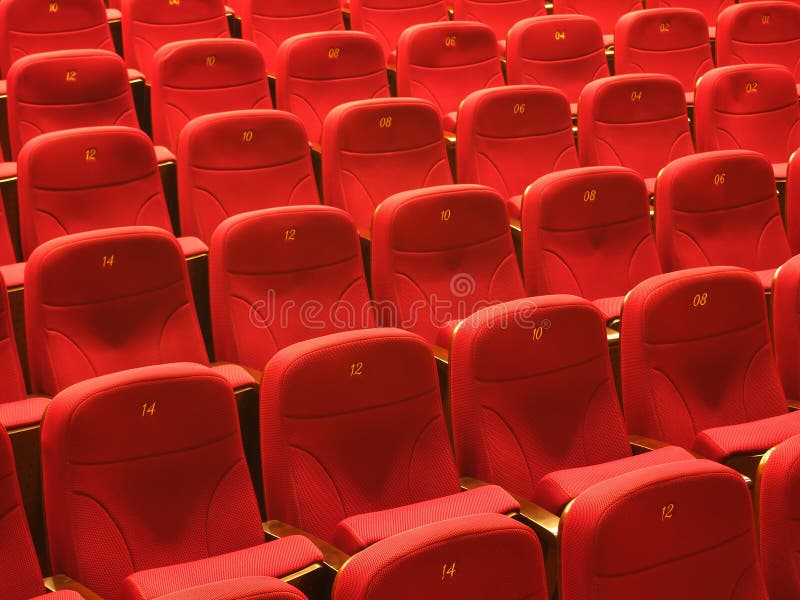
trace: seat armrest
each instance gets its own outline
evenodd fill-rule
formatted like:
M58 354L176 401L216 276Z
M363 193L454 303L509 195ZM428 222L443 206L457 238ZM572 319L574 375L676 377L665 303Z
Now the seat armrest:
M371 242L371 233L369 230L359 229L358 232L359 238L363 241L368 243Z
M44 579L45 588L49 591L53 592L65 590L74 591L80 594L86 600L104 600L97 594L79 582L63 574L58 574Z
M790 413L791 412L795 411L800 410L800 401L794 400L788 400L788 405Z
M209 249L207 245L203 241L196 237L190 236L177 237L177 240L186 258L203 255L208 253Z
M263 375L263 370L254 369L250 367L236 363L240 367L246 371L253 379L258 386L260 387ZM224 362L214 364L225 364Z
M437 345L432 345L433 353L438 365L440 362L443 366L447 366L449 363L449 350Z
M520 505L519 514L524 522L533 528L540 538L555 543L558 537L560 520L560 516L554 514L526 498L507 490L506 490ZM463 490L469 490L488 485L487 483L477 479L469 477L461 477L461 486Z
M311 534L282 521L276 520L270 520L262 524L263 530L267 537L273 539L280 539L292 535L299 535L304 537L313 543L323 553L323 561L325 565L337 573L349 558L349 555L331 544Z
M171 163L175 163L177 159L173 152L168 148L164 146L156 145L154 149L156 156L158 165L161 166L165 164Z
M635 434L631 434L629 437L629 443L634 454L640 454L654 450L674 445L657 439L651 438L644 436ZM694 454L699 457L699 455L695 453Z
M15 180L17 177L17 162L0 162L0 182Z

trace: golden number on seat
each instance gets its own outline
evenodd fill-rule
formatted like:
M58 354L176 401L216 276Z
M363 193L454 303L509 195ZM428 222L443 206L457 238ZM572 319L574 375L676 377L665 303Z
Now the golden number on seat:
M57 13L59 9L59 5L58 2L50 2L49 5L49 12L52 13Z
M109 255L103 256L102 261L102 268L104 269L113 267L115 259L115 255L111 254L113 255Z
M156 401L150 403L146 403L142 404L142 417L150 416L154 416L156 409Z
M341 49L337 47L338 48L330 48L328 51L328 58L331 59L335 59L339 58L341 51Z
M513 110L513 114L517 115L524 114L526 109L526 104L524 103L518 103L514 105Z
M242 134L242 140L245 142L249 142L253 140L254 134L252 130L245 130Z
M747 94L757 93L758 91L758 82L748 82L745 87L745 90Z
M177 6L180 5L180 0L168 0L168 4L173 6Z
M661 510L661 519L663 523L673 518L675 505L671 503L670 504L663 506Z
M659 32L664 33L666 33L670 31L670 23L668 22L664 22L659 25Z
M208 55L205 60L205 64L207 67L211 67L215 66L216 62L216 56L212 55Z
M555 40L559 41L564 40L565 40L566 36L566 32L564 31L556 31L555 34Z
M352 377L357 376L361 376L363 373L364 363L360 361L350 364L350 376Z
M446 222L450 220L452 216L452 210L450 209L446 209L441 211L441 221Z
M392 119L391 115L386 117L381 117L379 121L379 127L382 128L391 128L392 126Z
M543 335L544 330L542 326L540 326L533 329L533 333L532 337L534 341L537 341L541 339Z
M719 173L714 175L714 185L717 186L724 185L726 180L726 173Z
M85 159L87 162L91 162L96 160L96 156L97 152L96 148L89 148L85 150Z
M704 291L704 293L694 295L692 303L693 307L697 307L704 306L707 304L708 297L708 293Z
M69 82L76 81L77 79L77 71L73 70L67 70L66 72L66 76L65 80Z
M456 36L447 36L445 39L445 46L449 48L455 48L456 46Z
M631 96L630 97L632 102L640 102L642 99L643 95L642 91L638 90L639 91L635 90L631 92Z
M597 196L597 191L596 189L592 189L584 192L583 201L586 203L590 203L595 201Z
M450 564L445 563L442 567L442 580L443 582L446 578L448 576L452 578L456 575L456 561Z
M284 235L284 239L287 241L294 241L296 236L296 229L292 228L285 230Z
M761 23L764 25L769 25L771 20L771 18L769 14L763 14L761 18Z

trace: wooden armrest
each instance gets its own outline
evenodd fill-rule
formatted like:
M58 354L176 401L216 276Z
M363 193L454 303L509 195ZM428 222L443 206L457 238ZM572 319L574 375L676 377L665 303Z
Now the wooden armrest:
M553 542L557 541L559 530L560 516L554 514L526 498L507 490L508 493L519 503L520 507L519 513L526 523L532 527L537 533L541 539L543 538ZM487 485L487 483L477 479L469 477L461 477L461 486L463 490L473 489Z
M314 154L318 156L321 156L321 145L317 143L309 142L310 149L312 154Z
M254 369L244 365L238 365L249 373L259 387L261 384L263 374L263 370Z
M638 454L666 447L673 445L661 440L655 439L640 435L632 434L629 437L629 442L634 453L634 454Z
M792 400L788 400L788 404L789 410L790 412L800 410L800 401Z
M349 556L338 548L311 534L284 522L277 520L270 520L262 524L264 533L268 536L274 539L280 539L292 535L301 535L313 543L323 553L323 561L325 565L334 571L338 572L349 558Z
M103 598L79 582L63 574L59 574L44 579L44 584L46 589L53 592L57 591L66 590L74 591L80 594L86 600L103 600Z
M456 134L453 132L445 131L444 134L444 138L447 144L451 145L455 145L456 141Z
M368 242L372 241L371 240L371 231L362 229L358 229L358 234L361 240Z
M432 345L433 354L437 362L445 365L449 365L449 351L441 346L436 345Z

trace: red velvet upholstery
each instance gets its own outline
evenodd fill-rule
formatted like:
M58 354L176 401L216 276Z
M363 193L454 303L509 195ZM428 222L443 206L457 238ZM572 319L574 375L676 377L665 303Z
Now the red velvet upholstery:
M439 116L436 110L429 102L411 98L390 98L350 102L334 108L327 117L322 135L322 171L325 203L345 210L352 216L360 231L369 232L374 210L382 201L396 193L413 189L453 183Z
M375 326L375 317L365 278L358 234L350 217L338 208L316 206L276 208L239 215L225 220L215 231L211 246L209 270L213 330L217 359L240 363L260 371L275 352L293 343L343 330Z
M242 576L285 576L322 559L318 550L304 537L289 537L265 545L257 504L242 449L235 401L228 381L204 366L180 363L135 369L91 379L64 390L51 403L42 428L44 493L53 571L71 576L108 600L148 600L189 587ZM147 569L170 567L157 578Z
M184 256L174 235L160 229L142 226L100 230L56 238L39 246L32 254L26 266L25 313L32 387L34 392L52 395L73 383L108 373L136 367L176 361L208 362L192 299Z
M434 103L442 115L444 130L456 131L456 115L461 101L470 93L479 89L504 86L504 81L499 60L496 39L492 29L483 23L454 21L446 23L434 23L412 26L403 32L398 42L397 87L398 95L423 98Z
M519 504L497 487L460 492L458 473L450 446L441 403L435 362L430 347L417 335L394 329L372 329L339 333L299 343L279 351L266 366L261 388L261 445L267 517L288 522L331 542L340 528L355 532L356 521L366 524L360 537L339 535L341 539L368 543L403 530L465 514L518 510ZM366 514L386 511L375 519Z
M786 262L777 272L774 283L772 302L772 309L774 344L776 361L785 393L790 400L800 400L800 344L800 258L795 257Z
M305 600L306 596L296 588L275 578L265 577L244 577L198 586L159 597L158 600Z
M794 436L771 450L762 465L759 477L756 482L756 499L759 507L758 520L760 531L760 541L761 561L768 590L772 600L791 600L800 596L800 570L796 559L798 530L797 528L800 487L800 436Z
M103 50L64 50L30 55L17 60L8 72L8 104L9 132L13 159L27 141L43 133L71 128L106 125L139 127L125 63L117 54Z
M122 34L124 45L124 55L129 66L142 72L149 79L153 73L153 54L165 44L178 41L208 38L229 37L229 33L224 0L204 0L200 2L190 2L184 1L171 4L149 0L120 0L122 16Z
M12 447L9 437L4 428L0 426L0 596L5 600L26 600L44 593L45 589L42 580L42 575L30 535L17 479Z
M195 235L208 244L216 227L227 217L249 211L288 205L318 204L319 200L308 148L308 140L302 124L296 116L281 111L247 110L205 115L192 120L184 127L179 138L177 155L178 183L180 194L181 231L186 235Z
M127 127L104 126L64 130L40 135L25 145L18 157L20 229L24 257L28 257L34 248L47 240L64 235L97 229L129 225L151 225L172 231L152 141L140 130Z
M335 107L346 102L390 96L384 53L377 39L366 33L353 31L311 33L295 36L281 45L276 56L276 107L296 114L304 124L310 141L315 144L320 142L323 122L330 111Z
M644 8L642 0L604 0L600 2L596 0L553 0L553 14L581 14L590 16L597 20L601 27L607 44L613 43L613 35L616 22L626 13Z
M155 53L152 60L151 99L153 126L154 143L176 150L181 129L192 119L207 114L231 110L268 109L272 107L263 58L255 44L244 40L220 39L221 40L184 41L167 44Z
M800 253L800 160L796 160L796 152L791 155L786 170L786 186L784 198L784 215L788 238L791 250L794 255Z
M0 393L0 428L12 428L32 425L39 422L43 412L50 400L42 397L26 397L26 389L17 349L11 317L7 292L2 276L0 276L0 379L2 386Z
M772 163L777 177L785 177L785 165L790 155L800 144L800 106L797 101L797 90L794 78L785 67L774 65L737 65L714 69L703 76L698 84L695 99L695 133L698 152L728 149L747 149L763 152Z
M598 23L593 18L581 15L554 15L527 19L519 22L509 30L507 48L507 79L509 85L524 84L548 85L558 88L566 94L574 114L580 93L585 85L595 79L606 77L610 75L606 58L602 32Z
M377 303L379 322L383 325L397 326L416 332L432 343L448 348L453 327L480 308L523 297L525 293L514 249L503 200L494 190L479 185L455 185L430 188L398 194L384 201L376 211L372 231L372 293Z
M704 153L678 159L664 168L657 181L656 238L660 259L665 271L715 265L733 265L755 270L773 270L790 258L791 254L781 216L772 167L764 155L744 149ZM766 276L766 289L772 288L772 276Z
M481 310L462 323L455 334L450 356L450 380L452 421L457 460L462 473L491 482L531 499L558 515L570 500L594 483L628 471L663 462L692 459L692 455L679 448L670 448L632 458L611 372L604 321L598 310L585 300L573 296L557 295L522 299Z
M645 597L655 600L694 599L722 597L734 600L768 600L758 559L749 490L741 476L729 469L706 461L693 461L658 466L620 476L592 487L572 504L562 522L561 549L563 600L576 600L590 597L600 600Z
M632 290L625 302L622 326L622 379L624 408L629 431L669 442L686 448L699 447L708 452L710 438L720 440L725 447L713 448L714 458L724 458L734 453L764 451L785 437L800 432L800 419L789 413L772 353L762 284L752 272L732 267L706 267L665 274L649 279ZM730 429L721 437L712 429L737 426L742 428L738 434ZM783 416L757 427L751 422L778 416ZM766 438L769 445L760 446Z
M645 182L634 171L621 167L588 167L546 175L529 186L525 195L522 218L523 244L523 269L527 293L531 295L566 293L578 295L595 302L607 318L619 317L623 297L634 285L661 272L652 231Z
M660 8L644 11L635 11L622 16L618 21L615 31L615 70L616 74L637 73L664 73L680 80L687 95L687 102L693 104L695 85L699 77L714 67L707 22L703 14L696 10L687 8Z
M509 217L519 219L522 194L529 184L549 172L578 167L578 157L574 140L569 102L562 92L550 87L534 86L510 86L473 92L461 104L458 115L459 127L457 150L457 172L459 183L483 184L495 188L506 200Z
M766 63L783 65L792 72L796 81L800 81L800 6L795 2L771 1L767 3L748 3L728 8L720 14L717 32L716 52L718 66L724 66L745 63Z
M0 3L0 73L7 74L11 64L21 57L35 53L76 48L99 49L114 51L114 47L107 21L105 6L101 0L79 0L64 3L58 2L54 10L51 2L44 2L34 5L28 0L9 0Z
M531 528L499 515L483 514L435 523L381 541L354 556L337 575L332 596L333 600L361 600L365 598L380 598L384 600L461 600L465 598L500 598L510 600L546 600L547 594L541 547ZM431 569L431 565L443 565L442 572Z
M375 36L383 48L388 65L396 64L397 43L402 32L409 27L417 24L449 20L448 8L443 0L353 0L349 3L350 11L350 25L352 29L366 32Z
M709 33L711 37L715 37L717 18L721 11L734 4L735 0L647 0L647 8L691 8L702 12L709 28Z
M685 94L681 83L671 76L658 74L631 74L602 79L589 83L580 95L578 111L581 119L578 134L578 145L581 164L585 166L604 165L626 166L637 171L647 180L652 180L665 165L678 158L695 152L688 122ZM648 182L648 190L652 192L652 183Z
M539 0L454 0L454 13L453 17L455 21L474 21L484 23L491 27L498 42L498 48L501 53L505 52L506 40L509 31L518 21L545 13L542 4Z
M275 56L280 45L286 40L296 35L313 32L345 29L339 0L305 0L301 2L294 0L243 0L241 10L236 12L241 16L242 37L256 43L261 51L268 71L272 73L275 68Z

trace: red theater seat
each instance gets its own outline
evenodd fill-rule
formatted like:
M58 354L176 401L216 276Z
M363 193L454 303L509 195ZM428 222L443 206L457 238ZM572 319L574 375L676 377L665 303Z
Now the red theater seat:
M519 504L500 487L489 486L462 492L445 424L434 357L426 341L413 334L395 329L373 329L340 333L295 344L278 352L266 366L261 391L262 464L268 517L296 525L351 554L390 536L438 521L482 513L510 513L519 509Z
M205 366L181 363L135 369L91 379L62 391L52 402L41 431L45 504L53 572L75 579L107 600L151 600L182 589L242 577L291 575L320 561L323 555L305 537L293 536L265 544L259 511L243 453L234 398L228 382Z
M129 66L143 72L148 79L153 75L153 55L165 44L178 41L208 38L230 37L224 0L204 0L200 2L181 1L165 2L155 2L151 0L121 0L122 28L125 58Z
M204 585L197 586L184 590L171 593L163 596L159 596L157 600L306 600L306 596L296 588L275 578L267 577L242 577Z
M101 375L136 367L179 361L209 364L194 306L183 253L174 236L162 229L142 226L107 229L56 238L34 249L26 266L25 317L33 391L52 395L77 382ZM252 377L237 365L219 365L219 369L234 387L253 383Z
M350 5L350 24L352 29L366 32L375 36L383 48L389 66L396 66L397 44L400 36L404 30L413 25L425 23L449 20L448 8L443 0L351 0Z
M81 600L82 596L72 591L60 591L53 594L46 594L41 572L30 535L17 479L13 451L9 437L4 428L0 427L0 516L1 549L0 556L0 595L5 600Z
M771 289L774 270L792 256L781 216L772 167L764 155L746 149L703 153L679 159L662 169L656 187L656 240L662 266L666 271L716 265L734 265L757 271L765 290Z
M519 22L509 30L507 48L507 79L509 85L530 84L553 86L564 92L570 102L573 115L577 112L577 103L581 91L591 80L610 76L600 25L593 18L581 15L554 15L527 19Z
M800 293L800 259L795 257L789 260L777 270L773 288L773 308L772 312L775 355L784 390L790 401L800 401L800 371L798 367L800 363L800 346L798 342L800 338L800 310L798 310L798 297Z
M383 600L456 600L484 598L542 600L548 599L540 545L534 533L529 527L500 515L484 514L459 518L423 526L378 542L352 557L337 576L332 596L332 600L359 600L379 597ZM432 564L444 566L441 571L430 568Z
M384 201L376 210L372 232L372 289L381 325L405 328L419 334L430 343L449 349L453 328L480 308L526 296L515 253L504 202L496 191L475 184L436 187L400 193Z
M14 61L27 55L42 52L70 49L100 49L114 52L114 46L108 24L105 6L101 0L77 0L70 2L45 2L35 5L28 0L10 0L0 3L0 72L5 75Z
M390 97L390 93L383 50L375 37L366 33L354 31L311 33L293 37L282 44L276 56L276 107L296 114L304 124L310 141L314 144L320 143L323 122L327 115L335 106L355 100Z
M490 26L494 32L498 42L498 50L501 55L505 53L507 36L509 31L518 21L538 15L545 14L544 8L540 0L455 0L453 17L455 21L474 21L484 23Z
M798 498L800 478L800 436L795 436L783 442L771 450L762 462L755 492L759 510L758 517L761 558L766 583L772 600L789 600L800 596L800 574L795 558L796 554Z
M233 110L268 109L272 107L263 59L257 47L250 41L231 39L174 42L164 46L155 53L152 60L151 97L154 142L175 151L181 130L191 119L207 114Z
M734 4L735 0L646 0L647 9L658 8L689 8L701 11L705 18L708 26L710 38L714 38L716 34L717 17L723 9Z
M150 225L172 231L152 141L140 130L127 127L104 126L62 130L43 134L33 139L23 147L18 159L20 224L23 255L26 259L38 245L55 237L103 228L133 225ZM195 240L183 240L188 251L207 250Z
M714 69L703 76L698 83L695 101L695 137L698 152L732 149L745 149L763 152L772 163L776 179L786 179L786 164L791 154L800 144L800 106L797 101L797 92L794 77L785 67L774 65L737 65Z
M626 13L644 8L641 0L553 0L553 14L580 14L590 16L598 21L603 32L606 45L614 44L614 29L617 21Z
M179 135L177 153L178 184L180 195L181 230L184 234L197 236L208 244L216 227L227 217L249 211L287 205L318 204L319 200L305 131L298 117L281 111L245 110L205 115L189 121Z
M451 132L456 130L456 116L461 101L470 93L476 90L504 85L495 35L488 25L475 22L451 22L417 25L406 29L400 37L398 44L397 85L398 95L423 98L434 103L440 111L444 129Z
M569 102L562 92L555 89L541 86L510 86L473 92L461 104L458 115L459 131L457 149L457 172L459 183L483 184L494 188L506 199L509 216L519 220L522 195L528 185L544 174L578 166L578 157L573 136Z
M695 85L700 76L714 67L707 23L703 15L698 10L679 8L662 8L642 11L635 11L622 16L617 23L615 37L615 70L617 74L642 73L663 73L677 78L683 86L687 103L693 104Z
M791 71L796 81L800 83L800 6L795 2L769 2L747 3L728 8L720 13L717 32L716 52L718 66L724 66L745 63L766 63L783 65Z
M644 597L660 600L684 599L695 600L718 597L763 600L768 599L758 558L752 505L748 488L741 476L722 466L705 461L693 461L659 466L623 475L592 487L574 502L562 521L561 552L562 600L582 600L588 597L603 600Z
M346 210L352 217L363 234L368 236L374 210L382 201L396 193L407 190L453 183L438 111L428 102L410 97L358 101L344 104L333 109L326 120L322 135L322 157L323 193L326 204Z
M661 273L649 212L647 189L641 177L632 170L620 167L588 167L546 175L527 188L523 205L522 223L523 239L523 270L528 295L574 294L591 300L608 320L619 318L624 297L633 286L650 277Z
M330 207L310 206L277 208L247 213L229 218L218 227L212 239L209 268L215 348L218 358L261 370L275 352L293 343L339 331L375 326L375 317L365 278L358 234L351 218L341 210Z
M636 74L611 77L589 83L582 92L579 101L580 126L578 132L578 147L582 166L606 165L616 165L628 167L638 171L646 181L649 192L653 190L656 174L669 162L694 152L689 125L684 91L680 82L671 76L656 74Z
M761 453L800 431L800 412L789 412L772 352L762 282L752 272L732 267L706 267L670 273L651 278L633 289L626 299L623 313L621 354L624 410L629 431L685 447L715 460L726 460L735 455Z
M300 34L345 29L339 0L305 0L301 2L294 0L244 0L241 5L242 38L255 42L261 51L268 71L273 74L275 67L275 56L279 47L285 40Z
M461 473L499 485L535 502L557 516L571 501L593 485L619 475L665 462L692 461L694 456L680 447L666 447L633 457L611 372L604 316L587 301L573 296L553 295L518 300L481 310L463 322L454 335L450 359L450 401L456 454Z
M71 128L106 125L139 126L125 64L117 54L103 50L63 50L29 55L16 61L8 71L8 111L12 159L16 158L23 145L31 139L43 133Z

